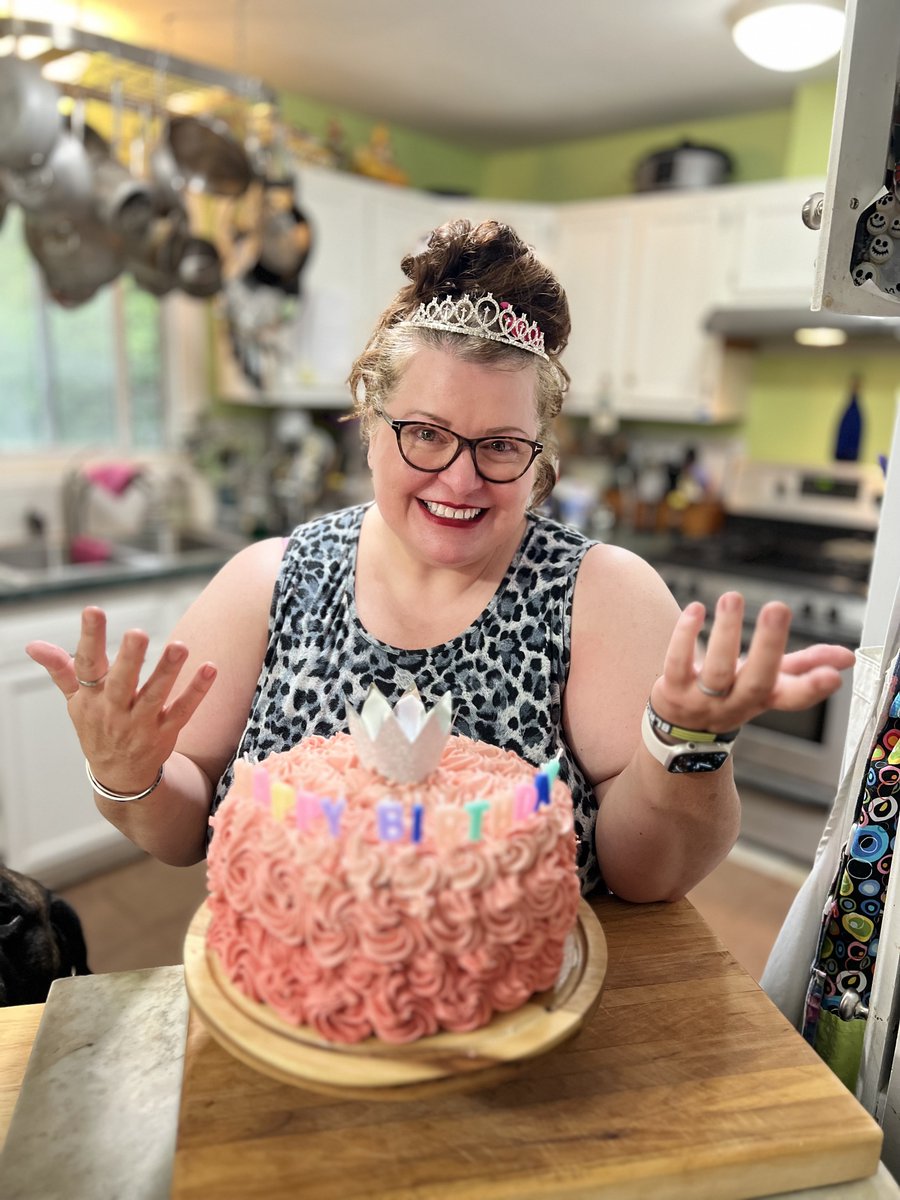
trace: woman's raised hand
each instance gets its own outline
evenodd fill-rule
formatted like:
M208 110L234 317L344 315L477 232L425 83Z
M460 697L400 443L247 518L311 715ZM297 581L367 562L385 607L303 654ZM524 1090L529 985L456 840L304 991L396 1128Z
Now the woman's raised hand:
M685 607L673 632L666 655L663 673L655 682L650 694L653 708L667 720L689 729L723 732L733 730L767 709L799 710L811 707L840 688L841 672L854 664L854 653L834 644L816 644L792 653L786 653L791 617L789 606L774 600L761 608L745 658L741 657L744 602L739 592L727 592L719 598L705 653L700 662L699 641L705 618L704 606L696 601Z
M140 677L149 639L141 630L126 631L114 660L109 661L106 640L106 614L98 607L83 609L80 638L74 657L62 648L39 640L26 645L26 653L46 670L64 696L83 751L96 777L108 788L130 794L150 786L173 751L180 732L209 691L217 675L212 663L201 664L188 684L174 699L170 699L179 673L188 657L188 647L175 641L167 645L153 671L141 686Z

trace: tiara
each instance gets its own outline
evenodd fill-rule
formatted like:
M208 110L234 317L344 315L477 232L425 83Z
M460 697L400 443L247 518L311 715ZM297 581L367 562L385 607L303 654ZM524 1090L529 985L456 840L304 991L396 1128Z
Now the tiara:
M537 323L529 321L525 315L517 314L507 302L497 301L490 292L474 300L467 293L454 300L449 294L443 301L435 298L428 302L422 302L416 310L401 323L435 329L501 342L535 354L548 361L548 356L544 348L544 336Z

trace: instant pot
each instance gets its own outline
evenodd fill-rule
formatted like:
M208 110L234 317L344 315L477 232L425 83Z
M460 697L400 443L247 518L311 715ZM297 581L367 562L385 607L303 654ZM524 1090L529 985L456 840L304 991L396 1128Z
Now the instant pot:
M705 188L727 182L732 175L733 163L728 153L716 147L701 145L685 140L676 146L649 154L638 163L634 178L635 188L637 192L682 188Z

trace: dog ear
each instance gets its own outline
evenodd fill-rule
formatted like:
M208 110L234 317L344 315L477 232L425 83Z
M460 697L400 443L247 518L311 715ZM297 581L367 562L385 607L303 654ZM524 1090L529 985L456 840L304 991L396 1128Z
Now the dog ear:
M55 936L60 956L60 973L64 976L72 974L81 975L92 974L87 961L87 949L80 920L74 909L64 900L54 895L51 900L49 913L50 923Z

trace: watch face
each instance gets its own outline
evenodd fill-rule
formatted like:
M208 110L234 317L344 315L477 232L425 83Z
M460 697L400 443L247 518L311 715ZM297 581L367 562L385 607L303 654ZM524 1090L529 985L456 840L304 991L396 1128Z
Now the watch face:
M678 755L672 762L668 769L670 773L694 773L715 771L722 767L729 756L727 752L704 751L704 752L689 753Z

